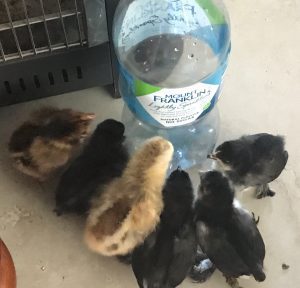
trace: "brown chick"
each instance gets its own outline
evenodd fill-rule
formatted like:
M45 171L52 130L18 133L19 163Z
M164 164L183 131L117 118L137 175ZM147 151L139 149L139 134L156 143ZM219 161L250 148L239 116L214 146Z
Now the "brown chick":
M100 196L95 199L87 220L85 232L85 240L88 246L91 250L107 256L124 255L130 253L137 245L141 244L148 235L154 230L158 223L163 206L162 192L165 181L166 173L169 167L169 163L173 154L173 147L171 143L160 137L154 137L144 143L144 144L132 157L124 171L122 176L114 180L107 186L105 190L100 192Z
M45 107L32 113L30 119L22 124L12 135L9 144L9 151L14 162L14 166L20 171L41 181L45 180L50 174L67 163L76 147L80 144L80 140L88 137L89 125L96 116L92 113L86 113L74 111L70 109L61 109L50 107Z

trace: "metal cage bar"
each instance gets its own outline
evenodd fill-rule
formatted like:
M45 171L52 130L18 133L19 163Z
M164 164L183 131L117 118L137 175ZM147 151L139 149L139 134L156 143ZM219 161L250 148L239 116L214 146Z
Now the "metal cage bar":
M27 50L29 51L23 51L23 57L34 56L34 55L44 54L50 51L48 47L39 47L41 48L36 48L36 54L35 54L34 51ZM2 60L0 58L0 63L6 61L19 59L19 58L18 54L14 53L6 56L3 53L2 57L4 60ZM63 45L58 44L56 45L52 45L52 52L56 51L63 50L66 48L64 43ZM70 43L69 45L69 49L70 48L80 47L82 45L79 43ZM87 41L84 41L83 44L87 44ZM2 55L2 51L0 46L1 53ZM4 59L3 57L4 55Z
M80 25L80 21L79 17L80 13L78 10L78 7L77 0L74 0L76 15L76 20L79 32L79 35L81 46L83 46L83 35L82 30Z
M77 13L79 16L82 15L82 12L76 12L76 10L72 11L71 10L69 11L62 11L61 17L59 13L54 13L45 15L46 21L47 22L54 20L58 20L61 18L59 17L65 18L75 16L76 16ZM34 24L43 23L44 23L44 17L42 16L37 16L39 17L34 17L26 19L15 21L12 22L14 27L17 28L23 27L27 25L27 19L30 25ZM9 24L7 23L3 24L0 24L0 31L11 30L11 28Z
M10 28L11 26L11 31L12 31L15 42L20 58L23 58L23 56L19 41L17 35L11 16L11 15L7 1L8 0L4 0L4 3L5 7L9 22Z
M62 50L87 45L87 34L84 28L84 10L82 0L69 0L69 5L64 8L59 0L55 0L56 8L47 9L45 0L39 0L35 7L36 11L33 15L26 0L20 0L21 14L22 12L25 18L15 17L14 11L9 0L3 0L3 8L6 14L2 14L5 18L0 25L0 38L2 42L0 46L0 64L7 61L21 59L25 57L50 53L58 50ZM53 38L52 34L57 24L61 27L56 31ZM70 34L70 28L77 31L77 34ZM6 42L8 38L14 39L12 41ZM26 31L19 30L20 29L26 29ZM12 37L7 33L12 33ZM70 21L66 22L69 17ZM22 31L22 35L18 33Z
M58 7L59 9L59 13L61 25L62 27L65 40L66 47L69 48L69 45L66 31L65 27L64 18L62 16L62 12L61 7L60 0L57 0Z
M30 37L31 44L34 52L34 56L35 55L37 54L36 49L36 47L34 41L32 30L29 22L29 18L27 9L25 0L22 0L23 7L25 15L26 21L27 26Z
M6 57L3 49L3 47L0 39L0 48L1 56L3 60L1 61L5 62L6 61Z
M52 52L52 48L49 32L47 24L45 12L44 7L43 1L41 0L40 1L41 8L43 19L43 21L45 29L47 39L48 43L49 51Z

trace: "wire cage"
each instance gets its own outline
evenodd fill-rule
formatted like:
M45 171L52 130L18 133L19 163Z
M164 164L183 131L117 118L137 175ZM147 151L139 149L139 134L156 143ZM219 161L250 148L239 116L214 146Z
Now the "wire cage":
M89 17L87 10L88 1L93 4L98 1L104 7L104 11L99 10L105 17L104 34L111 31L112 14L118 1L107 1L106 7L103 0L0 0L0 106L12 104L94 86L113 84L111 49L106 35L100 35L105 41L91 45L91 32L89 28ZM107 18L109 26L107 30L106 23ZM106 8L108 11L106 18Z

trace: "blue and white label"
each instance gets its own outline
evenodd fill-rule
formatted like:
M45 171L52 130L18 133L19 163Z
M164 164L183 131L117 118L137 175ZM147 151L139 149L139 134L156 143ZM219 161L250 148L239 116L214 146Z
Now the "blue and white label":
M188 87L172 89L165 89L146 95L137 97L137 99L143 107L157 122L166 127L173 127L188 124L199 118L203 111L210 107L211 101L215 95L219 87L219 85L201 83L197 83Z

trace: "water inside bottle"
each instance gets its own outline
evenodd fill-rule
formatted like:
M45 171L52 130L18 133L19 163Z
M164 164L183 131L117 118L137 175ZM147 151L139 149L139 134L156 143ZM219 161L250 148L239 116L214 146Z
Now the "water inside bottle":
M215 55L212 49L207 43L189 35L164 34L149 37L132 47L127 51L123 50L125 60L123 64L133 75L138 75L138 78L150 84L161 87L184 87L191 84L191 80L197 75L197 79L206 77L215 71L220 64L217 55Z

